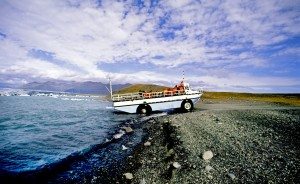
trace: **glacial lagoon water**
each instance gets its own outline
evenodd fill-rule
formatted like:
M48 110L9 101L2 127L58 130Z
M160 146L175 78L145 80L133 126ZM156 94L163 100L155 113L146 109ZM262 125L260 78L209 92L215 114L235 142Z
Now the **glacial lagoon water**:
M121 122L130 119L130 115L118 114L113 113L111 109L106 108L111 103L100 98L84 97L86 98L64 97L57 98L41 96L30 96L26 97L16 96L0 96L0 167L1 171L10 172L20 172L37 170L53 163L57 163L71 155L84 153L89 151L94 145L98 145L105 142L111 133L113 128L117 126Z

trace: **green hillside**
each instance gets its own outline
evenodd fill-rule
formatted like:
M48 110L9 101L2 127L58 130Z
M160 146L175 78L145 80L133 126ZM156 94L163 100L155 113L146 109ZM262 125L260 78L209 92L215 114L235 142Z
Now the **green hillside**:
M300 94L269 94L263 93L265 94L255 93L245 93L227 92L204 92L203 96L202 97L203 99L218 100L239 100L258 101L276 103L286 104L300 106Z
M143 91L148 92L157 92L162 91L167 88L169 87L164 86L149 84L133 84L135 85L131 85L127 87L126 87L114 92L114 94L118 94L131 93Z

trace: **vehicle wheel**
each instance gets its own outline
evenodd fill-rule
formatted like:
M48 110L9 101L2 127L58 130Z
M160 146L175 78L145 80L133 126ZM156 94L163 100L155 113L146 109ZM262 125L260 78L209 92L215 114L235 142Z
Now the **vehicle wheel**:
M182 102L181 109L185 112L190 112L193 108L193 104L191 100L186 100Z
M146 105L148 104L144 105L140 105L137 109L137 113L140 114L150 114L152 110L150 106L151 105Z

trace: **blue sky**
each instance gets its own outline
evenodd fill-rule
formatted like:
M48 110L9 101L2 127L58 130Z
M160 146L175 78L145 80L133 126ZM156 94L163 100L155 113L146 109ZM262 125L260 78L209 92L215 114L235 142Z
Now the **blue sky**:
M187 79L195 88L202 87L207 90L227 91L262 92L300 92L300 0L273 0L269 1L253 0L228 0L204 1L200 0L140 1L110 1L52 0L46 1L30 0L14 0L8 1L0 0L0 82L19 85L34 81L58 80L89 81L107 82L107 75L111 76L114 83L153 83L167 85L172 85L181 80L183 70Z

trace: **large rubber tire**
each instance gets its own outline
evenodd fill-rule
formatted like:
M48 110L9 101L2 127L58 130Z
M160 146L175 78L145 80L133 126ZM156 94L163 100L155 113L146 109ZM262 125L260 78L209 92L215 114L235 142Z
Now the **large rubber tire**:
M137 109L137 113L140 114L144 114L149 115L152 111L152 109L150 105L146 104L142 105L139 105Z
M181 110L185 112L189 112L193 110L194 107L192 101L190 100L184 100L181 105Z

